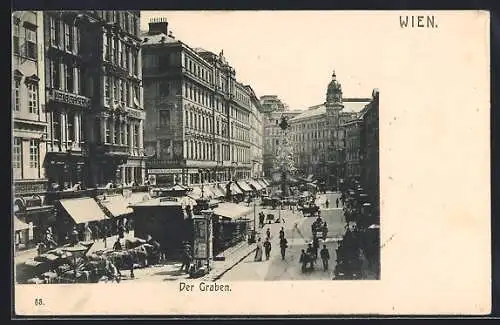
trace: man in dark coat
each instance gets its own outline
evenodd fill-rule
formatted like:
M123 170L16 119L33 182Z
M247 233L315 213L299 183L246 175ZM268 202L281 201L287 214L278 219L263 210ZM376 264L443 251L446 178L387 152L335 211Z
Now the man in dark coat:
M328 250L326 246L327 245L323 245L323 247L320 252L320 254L323 264L324 271L328 270L328 262L330 258L330 255Z
M282 260L286 259L285 258L285 252L287 247L288 247L287 243L287 239L283 236L280 240L280 247Z
M266 239L263 245L264 247L265 254L266 256L266 260L269 260L271 249L271 241L270 243L269 238L266 238Z

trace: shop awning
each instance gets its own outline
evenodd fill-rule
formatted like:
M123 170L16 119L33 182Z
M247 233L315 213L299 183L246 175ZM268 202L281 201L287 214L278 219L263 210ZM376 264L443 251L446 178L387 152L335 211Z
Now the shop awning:
M239 187L233 182L232 182L230 186L231 193L232 195L237 194L243 194L243 193Z
M267 179L266 180L265 178L261 180L268 186L272 183Z
M93 198L86 198L64 199L59 201L63 207L74 221L78 224L108 219L106 216Z
M239 181L237 182L236 182L239 187L245 192L251 192L254 190L244 181Z
M214 198L218 198L226 196L225 195L225 191L220 188L221 187L215 186L211 186L210 190L214 193Z
M268 185L262 180L257 180L257 183L261 185L263 189L267 188Z
M224 203L220 203L218 207L214 208L214 214L223 217L231 219L236 219L244 217L251 214L253 212L253 208L249 207L246 207L238 204L226 202Z
M124 197L125 200L128 204L129 205L138 203L146 201L152 198L151 197L148 192L134 192L136 193L132 193L128 196Z
M248 183L248 184L252 186L258 191L262 189L263 188L257 181L253 180L249 180Z
M18 217L14 216L14 230L17 231L21 231L29 229L29 225L26 223L20 220Z
M129 203L126 199L126 198L121 195L117 195L115 196L110 196L106 197L106 200L103 200L102 203L111 213L114 217L118 217L132 213L133 213L133 209L129 207Z

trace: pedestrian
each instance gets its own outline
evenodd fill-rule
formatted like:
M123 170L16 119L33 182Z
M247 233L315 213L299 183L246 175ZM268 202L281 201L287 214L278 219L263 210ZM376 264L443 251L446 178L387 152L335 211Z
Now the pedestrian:
M266 238L268 241L271 237L270 229L268 228L267 227L266 234Z
M258 262L262 261L262 247L261 238L258 238L257 243L256 253L255 254L254 261Z
M79 233L77 228L75 224L71 233L71 241L72 245L76 245L78 243L79 239Z
M279 237L280 239L284 238L285 233L284 232L284 227L281 227L281 229L279 233Z
M329 201L330 200L326 199L325 204L325 205L328 210L329 206Z
M189 271L191 263L192 258L191 253L191 247L188 242L184 242L184 246L182 254L182 264L180 269L181 273L184 269L185 266L186 272L187 273L189 273Z
M300 258L299 262L301 263L301 269L304 274L306 272L307 262L307 255L304 249L302 249L301 252Z
M285 252L287 247L288 247L287 243L287 239L283 236L280 240L280 247L282 260L286 259L285 258Z
M89 224L87 223L85 227L85 240L87 241L91 241L92 239L92 229L91 229Z
M271 241L270 243L269 238L266 238L266 239L263 245L264 247L265 254L266 256L266 260L269 260L271 249Z
M336 206L338 209L339 205L339 198L336 198Z
M122 246L120 242L119 238L117 238L113 246L113 250L117 251L121 251L122 250Z
M124 238L124 235L125 229L123 225L123 221L120 221L118 225L117 233L118 231L118 236L120 239Z
M322 230L323 240L326 240L328 233L328 226L326 221L325 221L322 226Z
M261 229L262 227L263 229L264 223L265 216L263 212L261 211L259 214L259 226Z
M326 246L327 245L323 245L323 247L320 252L320 254L323 264L324 271L328 270L328 262L330 258L330 255L328 250Z

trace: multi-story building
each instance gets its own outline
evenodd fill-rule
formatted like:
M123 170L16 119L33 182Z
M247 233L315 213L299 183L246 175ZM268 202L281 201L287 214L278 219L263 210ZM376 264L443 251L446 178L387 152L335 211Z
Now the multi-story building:
M262 109L262 111L268 113L278 111L283 111L288 110L288 105L287 105L280 100L277 95L265 95L260 97L260 101Z
M51 208L43 206L44 195L47 187L47 181L44 168L46 149L47 121L45 103L44 81L43 24L43 14L39 11L19 11L12 14L12 108L13 126L12 165L14 192L14 212L18 219L14 218L14 225L16 229L16 243L24 245L38 236L37 232L38 226L51 215Z
M143 183L145 177L142 138L145 115L142 104L141 61L139 30L139 11L97 11L45 11L45 34L46 68L47 107L50 123L48 145L50 159L47 168L50 181L61 187L70 188L79 183L86 187L104 186L109 183L120 184Z
M279 125L283 116L290 120L294 117L302 113L304 111L296 110L286 110L284 111L266 111L263 118L264 130L264 141L263 164L263 169L265 177L272 177L275 161L282 136L282 131ZM278 107L278 104L274 104Z
M327 88L326 102L309 108L290 120L291 130L291 138L294 149L294 159L299 172L305 175L313 175L317 178L322 180L330 186L337 186L337 182L344 178L346 174L346 157L349 156L349 168L359 174L359 154L354 153L356 145L359 153L359 133L356 139L356 128L353 129L353 125L358 125L358 122L350 122L358 119L361 111L370 102L371 98L343 98L341 84L337 81L335 71Z
M251 155L250 120L252 101L249 88L236 81L235 70L225 59L222 51L218 55L202 49L194 49L177 39L168 31L168 22L162 18L150 22L148 32L143 33L143 73L145 93L145 104L148 116L145 137L146 152L151 158L147 163L150 182L160 185L165 185L177 182L185 184L197 184L207 181L226 181L234 178L249 178L251 174Z
M247 85L246 87L251 99L250 112L250 154L252 166L251 173L251 178L263 178L263 133L264 129L263 120L262 108L260 102L255 93L251 87Z
M363 119L362 140L362 166L361 179L369 199L375 207L374 212L377 217L379 214L380 193L379 182L379 89L374 89L372 95L372 101L368 104L364 110L362 118Z

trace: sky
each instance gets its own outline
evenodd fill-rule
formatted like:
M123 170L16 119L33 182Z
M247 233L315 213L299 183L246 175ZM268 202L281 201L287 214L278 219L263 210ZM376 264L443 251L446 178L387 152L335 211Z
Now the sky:
M272 12L265 11L141 11L141 30L146 31L151 18L166 18L174 37L192 48L200 47L218 54L223 49L225 58L236 71L236 77L239 82L251 85L258 97L265 95L276 95L292 109L303 109L325 102L326 90L334 69L339 81L342 85L344 97L370 97L373 89L378 88L377 77L380 73L380 61L382 53L378 48L378 29L362 23L368 14L343 12L289 11Z

